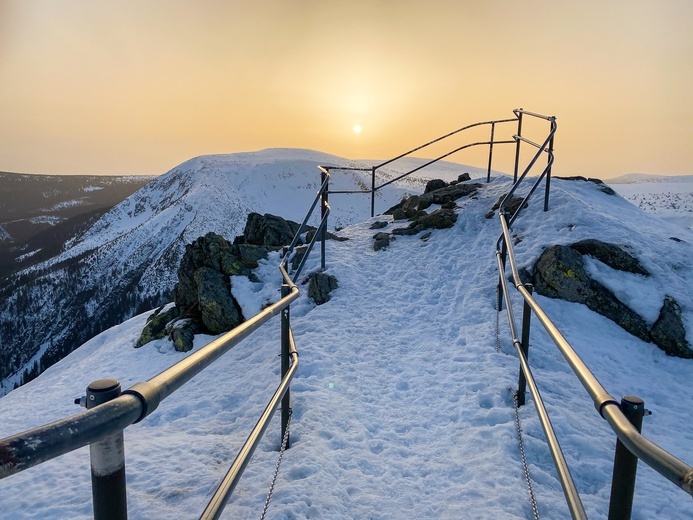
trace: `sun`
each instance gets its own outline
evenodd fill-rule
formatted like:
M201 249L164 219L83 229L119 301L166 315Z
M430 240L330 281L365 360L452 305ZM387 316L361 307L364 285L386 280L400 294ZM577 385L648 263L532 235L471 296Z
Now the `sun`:
M357 124L353 128L353 132L357 134L361 132L362 130L361 126Z

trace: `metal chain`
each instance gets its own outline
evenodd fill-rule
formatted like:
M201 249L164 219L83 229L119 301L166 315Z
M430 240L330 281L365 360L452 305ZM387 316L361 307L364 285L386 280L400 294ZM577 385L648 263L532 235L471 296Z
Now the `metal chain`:
M530 498L534 519L539 520L536 498L534 494L532 483L529 473L522 435L518 403L518 395L516 391L511 390L512 395L513 397L516 422L516 427L518 438L520 451L524 474Z
M278 475L284 452L286 451L286 447L288 443L289 433L292 417L292 408L289 407L287 424L280 449L279 457L276 466L269 490L263 509L261 520L265 519L269 505L273 492Z
M496 318L495 322L496 328L496 345L495 349L496 353L500 352L500 339L499 326L500 304L500 282L497 287L496 302Z

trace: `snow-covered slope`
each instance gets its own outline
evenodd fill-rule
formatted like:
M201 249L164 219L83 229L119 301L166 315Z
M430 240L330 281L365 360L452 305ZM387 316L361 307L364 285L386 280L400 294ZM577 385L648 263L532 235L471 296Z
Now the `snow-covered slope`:
M152 181L104 215L87 231L69 242L62 253L18 274L14 283L4 291L5 304L0 311L0 395L10 390L22 378L26 380L101 331L134 315L169 300L185 245L211 231L231 239L241 233L249 212L270 213L298 221L302 220L320 185L319 165L364 166L360 163L314 151L295 149L271 149L255 152L199 157L188 161ZM423 178L437 175L439 171L463 173L468 168L454 163L441 163L413 178L394 183L378 193L375 209L383 211L400 200L405 193L422 191ZM370 195L333 195L333 210L329 226L340 227L361 220L370 214ZM330 181L333 190L362 190L370 187L370 172L335 171ZM378 182L392 178L399 170L394 166L384 170ZM406 162L407 170L425 160L415 159ZM317 224L317 213L311 224Z
M510 389L517 385L518 366L504 314L500 316L500 351L496 353L494 243L500 232L497 220L483 217L510 183L501 177L464 203L453 229L434 231L428 240L401 236L385 250L373 252L371 221L348 226L342 232L350 241L328 243L328 272L338 278L339 286L328 303L316 308L307 298L305 290L290 312L301 364L292 387L293 405L292 447L285 455L267 518L382 519L437 518L528 518L532 516L518 449ZM130 518L193 518L198 517L262 411L278 381L279 320L273 320L161 404L154 414L125 431ZM624 200L604 194L592 183L556 179L552 183L551 210L546 214L536 202L516 225L518 262L530 266L546 245L596 238L626 245L652 274L651 278L616 273L595 261L593 269L620 289L633 291L632 302L649 322L665 291L674 295L683 307L688 338L693 338L693 233L652 218ZM541 297L537 298L612 395L639 394L654 413L645 419L643 433L690 464L693 360L673 359L583 306ZM184 357L163 340L131 348L147 318L145 313L94 338L33 381L0 399L0 437L77 412L72 402L92 380L115 376L126 387L151 377ZM538 323L534 321L529 358L589 517L606 518L615 438ZM0 500L5 518L90 518L88 450L83 449L0 482ZM569 516L531 399L520 412L526 451L541 518L565 518ZM276 416L224 513L229 518L259 518L278 455L279 424ZM693 516L691 498L641 463L638 473L633 519L684 519ZM234 292L247 308L260 308L267 298L278 299L277 255L259 266L260 283L234 283ZM196 349L212 338L197 336ZM317 269L317 257L307 267Z
M637 177L633 180L627 182L627 177L607 181L617 193L646 212L667 221L693 230L693 174L688 176L650 177L643 179Z

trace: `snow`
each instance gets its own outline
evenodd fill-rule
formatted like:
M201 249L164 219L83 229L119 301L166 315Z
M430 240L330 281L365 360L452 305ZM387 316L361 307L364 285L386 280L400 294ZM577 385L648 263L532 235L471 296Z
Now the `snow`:
M33 224L48 224L54 226L66 219L60 217L49 215L40 215L42 216L33 217L28 220Z
M665 221L693 230L693 174L688 176L652 177L639 178L635 176L631 182L624 182L632 177L626 176L612 184L613 180L608 181L613 189L620 195L649 214L653 214Z
M386 231L406 224L384 216L348 226L339 233L349 241L327 243L327 273L337 276L339 286L328 303L317 307L307 298L307 286L290 310L300 363L293 385L292 448L286 452L268 513L270 519L527 518L532 514L520 461L510 389L517 386L518 365L504 313L500 315L500 351L496 353L495 306L497 274L493 247L500 232L498 221L483 216L511 184L502 176L479 191L478 198L464 201L454 228L434 231L426 242L417 237L399 237L385 250L373 252L371 222L388 220ZM275 318L161 404L151 416L125 431L129 518L193 518L199 516L278 384L280 320ZM587 261L590 270L630 299L650 322L665 293L673 295L683 307L688 339L693 337L693 233L647 215L623 199L603 194L593 183L553 180L550 212L544 213L537 199L512 229L521 240L515 248L520 265L531 266L546 245L596 238L626 246L653 275L648 278L615 272L594 260ZM582 305L536 297L611 395L639 394L654 414L644 420L644 434L670 452L691 464L693 395L690 391L693 361L668 357L656 347L632 336ZM125 388L151 377L185 357L162 339L135 350L133 346L148 316L144 313L96 337L28 384L0 398L0 438L78 412L73 402L93 379L116 376ZM587 512L590 518L607 517L615 437L537 321L533 321L529 360ZM2 518L91 518L88 450L84 448L1 481ZM541 518L565 518L570 516L530 397L520 412L526 451ZM280 433L277 413L224 512L225 518L256 518L260 515L277 459ZM641 463L639 467L633 519L692 517L691 497ZM261 283L234 278L233 291L248 314L279 298L278 253L273 254L256 270ZM314 253L304 272L318 269L319 259ZM212 339L201 335L195 338L195 350Z

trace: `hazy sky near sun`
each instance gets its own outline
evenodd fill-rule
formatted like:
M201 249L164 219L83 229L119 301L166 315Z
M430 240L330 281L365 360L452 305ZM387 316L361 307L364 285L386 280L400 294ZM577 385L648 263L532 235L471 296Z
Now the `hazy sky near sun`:
M297 147L314 149L350 158L387 158L459 127L481 120L509 117L517 107L558 117L555 174L609 177L628 173L693 174L693 3L689 0L582 0L578 2L527 0L348 0L0 0L0 170L41 173L121 174L160 174L195 155L249 151L272 147ZM453 158L458 162L475 162L461 153Z

